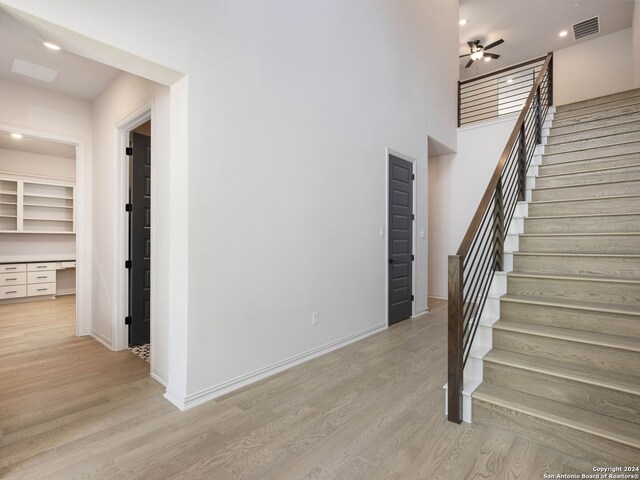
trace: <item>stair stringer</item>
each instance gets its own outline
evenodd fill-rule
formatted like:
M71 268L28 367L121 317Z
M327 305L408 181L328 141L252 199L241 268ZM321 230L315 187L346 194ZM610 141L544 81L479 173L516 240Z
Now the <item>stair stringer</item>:
M524 233L524 220L528 215L528 207L532 197L532 190L535 186L535 182L550 132L556 108L552 106L548 111L542 128L541 143L537 145L527 173L526 180L525 200L518 202L508 228L503 251L503 271L495 271L485 305L480 317L478 326L464 370L463 383L463 422L472 423L472 394L481 384L483 380L483 358L492 348L493 326L500 318L500 298L507 293L507 274L513 270L513 254L519 250L519 235ZM443 386L445 393L445 415L448 415L448 383Z

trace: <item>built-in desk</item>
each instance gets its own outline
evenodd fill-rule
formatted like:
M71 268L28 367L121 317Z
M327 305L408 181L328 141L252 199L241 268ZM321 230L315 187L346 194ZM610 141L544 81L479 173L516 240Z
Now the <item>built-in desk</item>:
M75 282L71 283L71 288L66 285L63 292L58 292L58 273L68 270L75 269L75 259L66 259L56 261L29 261L5 263L0 263L0 303L7 303L25 299L37 300L47 298L54 298L56 294L68 294L75 293Z

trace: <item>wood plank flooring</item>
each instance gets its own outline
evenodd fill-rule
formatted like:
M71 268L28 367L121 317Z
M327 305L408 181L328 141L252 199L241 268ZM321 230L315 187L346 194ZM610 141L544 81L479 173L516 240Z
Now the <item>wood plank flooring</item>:
M431 299L432 313L395 325L386 331L188 411L179 412L161 396L164 389L149 377L149 364L128 351L111 352L90 337L74 337L74 297L62 297L56 300L0 306L0 479L155 479L276 480L314 479L321 480L542 478L544 473L589 473L592 466L552 451L506 431L479 425L455 425L445 421L443 385L446 381L446 302Z

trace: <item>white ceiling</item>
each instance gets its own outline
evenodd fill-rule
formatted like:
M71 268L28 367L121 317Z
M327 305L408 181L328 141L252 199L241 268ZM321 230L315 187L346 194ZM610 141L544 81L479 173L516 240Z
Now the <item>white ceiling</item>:
M482 44L486 45L502 38L506 41L489 52L499 54L501 58L487 62L483 60L477 61L468 69L464 68L470 57L460 58L460 80L479 75L544 55L549 52L557 50L631 27L634 0L460 0L460 18L466 18L468 23L460 28L460 55L469 53L468 41L480 39ZM571 26L575 23L600 15L600 33L575 41L572 34ZM557 33L566 29L569 33L565 38L560 38Z
M25 136L20 139L15 139L11 137L10 132L0 131L0 149L5 149L14 150L38 154L75 159L76 157L76 149L75 145L51 141L38 138Z
M68 52L51 50L43 46L42 41L37 34L28 31L25 26L20 26L4 12L0 11L0 68L0 77L22 82L70 96L87 100L93 100L109 85L118 74L120 70L108 66ZM58 71L54 81L50 83L14 73L10 70L15 58L17 58Z

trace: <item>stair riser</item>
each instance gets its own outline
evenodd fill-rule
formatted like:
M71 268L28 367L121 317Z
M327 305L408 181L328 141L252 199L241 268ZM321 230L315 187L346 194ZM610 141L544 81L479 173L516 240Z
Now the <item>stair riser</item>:
M554 451L560 451L568 455L581 459L591 465L635 465L640 452L636 449L611 440L596 436L587 432L583 432L536 417L496 405L473 399L473 416L474 422L500 428L514 432L536 443L546 446Z
M565 279L555 279L509 276L507 284L507 293L516 295L552 298L568 300L597 302L610 304L631 306L640 305L640 286L635 284L601 281L589 281Z
M519 251L527 253L533 253L537 252L546 253L599 253L622 254L640 254L640 235L626 235L622 236L603 236L591 237L587 236L551 237L542 236L531 237L521 236L519 240Z
M640 353L627 351L598 345L590 345L561 339L545 337L516 332L494 329L493 338L493 348L552 360L557 362L589 367L605 371L615 372L636 377L640 376Z
M584 122L572 125L561 127L553 125L550 131L550 135L549 139L566 134L583 134L592 135L600 129L612 126L622 125L627 123L640 121L640 109L634 113L629 113L591 121L589 122Z
M617 145L592 148L581 150L577 150L563 153L549 154L545 150L545 154L542 161L543 165L549 165L566 162L601 158L611 156L615 156L640 153L640 142L631 142Z
M608 105L614 102L626 99L631 99L636 97L640 97L640 88L628 91L621 92L614 94L605 96L587 100L565 105L556 106L556 114L566 114L569 112L575 112L581 110L581 109L598 105Z
M583 331L631 337L640 339L640 317L636 316L614 313L575 309L552 306L505 301L500 302L500 318L506 321L511 320Z
M634 257L603 257L599 256L587 257L538 256L520 255L514 255L514 269L520 272L571 275L592 276L640 280L640 258Z
M580 150L592 148L598 148L608 146L621 145L627 143L640 141L640 132L634 131L636 132L629 132L583 140L579 140L556 145L547 145L545 148L545 154L550 155L550 154L565 153L575 150Z
M615 105L610 103L609 108L599 109L596 111L589 111L583 110L577 113L571 115L567 114L555 114L553 125L559 127L563 127L569 125L574 125L580 123L609 118L616 116L631 114L640 111L640 103L630 103L625 105L623 101Z
M600 158L548 165L540 165L538 171L540 175L554 175L587 171L591 170L633 166L640 165L640 154L625 155Z
M536 178L535 184L536 188L558 187L565 186L623 181L640 180L640 166L628 167L616 169L571 174Z
M561 202L545 203L531 203L529 206L529 216L533 217L538 216L572 215L589 214L626 213L635 213L640 212L640 197L624 197L622 198L607 198L588 200L581 200Z
M632 132L640 132L640 121L633 121L628 123L616 124L592 130L587 130L561 135L552 135L548 137L546 146L550 146L561 145L570 142L574 142L593 139L597 137L606 137L611 135L615 135ZM552 133L553 129L549 132Z
M538 201L587 198L596 198L608 196L623 195L640 195L640 180L632 182L621 182L589 185L574 187L547 189L538 189L532 191L532 201Z
M620 216L578 217L574 218L565 217L551 218L528 218L524 219L524 233L532 234L547 233L557 234L558 233L623 233L640 232L640 215L622 215Z
M586 410L610 416L635 423L640 423L640 396L607 388L601 387L512 366L485 361L483 378L486 382L513 390L538 396L554 401Z

